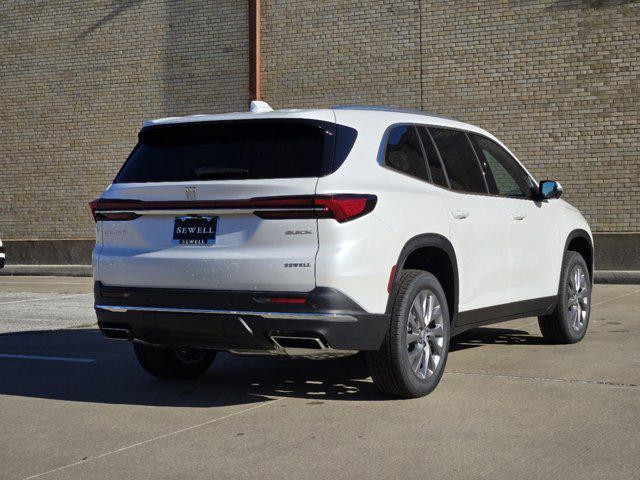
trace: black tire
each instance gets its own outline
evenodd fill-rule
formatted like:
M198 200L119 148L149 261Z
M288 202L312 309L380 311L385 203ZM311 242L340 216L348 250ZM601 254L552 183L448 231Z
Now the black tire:
M141 366L150 374L159 378L173 380L193 379L198 377L205 373L213 361L216 355L216 351L194 349L190 350L174 350L162 348L134 342L134 352Z
M367 358L373 381L382 392L390 396L402 398L415 398L427 395L433 391L438 384L443 374L449 349L450 327L450 317L445 295L441 285L434 275L428 272L417 270L406 270L402 272L393 306L389 329L380 349L374 352L367 352ZM411 327L409 317L412 306L419 294L426 290L435 295L440 306L441 318L442 342L439 358L437 365L426 378L421 378L413 370L409 356L412 352L408 337Z
M585 336L590 318L591 292L592 286L588 268L584 259L579 253L572 251L567 251L564 257L561 271L557 305L555 309L551 314L538 317L539 326L545 340L551 343L562 344L570 344L579 342ZM574 291L573 273L579 268L583 275L586 303L581 300L578 306L576 306L577 297ZM576 307L580 307L575 314ZM582 320L576 323L576 319Z

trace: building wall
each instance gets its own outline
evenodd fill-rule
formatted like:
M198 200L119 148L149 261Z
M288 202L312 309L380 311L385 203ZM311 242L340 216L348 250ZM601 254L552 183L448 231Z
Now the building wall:
M640 0L517 0L475 1L381 0L262 0L262 55L263 97L276 108L311 107L355 103L416 108L446 114L484 127L500 137L538 178L555 178L564 185L567 199L579 207L605 243L597 254L601 267L640 268L640 254L630 251L625 264L606 262L607 251L622 245L640 245ZM0 3L0 59L2 63L0 117L0 236L16 246L12 256L20 259L19 240L90 239L94 233L84 205L108 184L131 148L141 122L146 118L179 114L244 110L248 104L249 58L248 1L72 1L24 2L15 0ZM21 261L39 263L38 254L25 255Z
M360 103L385 104L446 114L483 127L500 137L538 178L558 179L565 187L566 199L581 209L596 232L640 232L640 2L636 1L443 1L325 1L290 1L264 2L264 97L276 107Z
M249 98L247 90L249 53L248 4L236 0L196 1L38 1L4 0L0 5L1 32L0 117L0 237L4 240L57 240L93 238L93 223L85 205L109 184L135 143L137 132L143 121L150 118L203 112L245 109Z

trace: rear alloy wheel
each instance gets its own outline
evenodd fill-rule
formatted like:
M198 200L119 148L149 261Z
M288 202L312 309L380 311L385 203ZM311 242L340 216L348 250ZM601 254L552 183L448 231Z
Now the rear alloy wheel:
M425 289L418 294L413 302L408 316L407 327L407 354L412 370L418 378L423 379L429 378L436 371L441 360L444 343L444 332L442 310L437 297L431 290Z
M141 366L151 375L164 379L191 379L196 378L204 374L214 360L216 353L215 351L199 349L188 349L172 350L140 343L134 341L134 351Z
M583 339L586 333L590 315L591 283L587 266L583 257L576 252L569 251L565 254L561 274L561 282L559 290L558 301L556 308L550 315L539 316L539 325L544 338L548 341L554 343L575 343Z
M417 270L402 271L399 288L394 303L389 330L380 349L367 354L373 380L377 387L388 395L405 398L415 398L429 394L438 384L443 374L449 347L450 324L448 308L444 292L438 280L431 273Z

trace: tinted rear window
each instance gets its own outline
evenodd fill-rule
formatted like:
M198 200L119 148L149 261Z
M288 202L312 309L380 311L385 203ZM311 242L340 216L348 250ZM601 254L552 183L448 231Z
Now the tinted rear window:
M429 130L443 162L451 185L452 189L465 192L487 193L487 188L484 179L484 175L471 144L464 132L454 130L435 128L430 128Z
M412 125L402 125L393 127L389 134L385 154L385 164L393 169L414 177L427 181L429 181L425 160L422 151L415 129Z
M115 183L154 182L172 182L206 180L316 177L329 173L334 168L334 155L336 126L332 123L304 121L260 120L256 121L207 122L147 127L140 132L138 144L115 179ZM354 132L351 144L356 140Z

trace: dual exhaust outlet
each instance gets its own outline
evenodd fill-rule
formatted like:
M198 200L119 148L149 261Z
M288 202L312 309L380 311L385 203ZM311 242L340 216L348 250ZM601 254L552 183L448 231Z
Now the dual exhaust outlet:
M275 346L275 353L291 356L307 356L321 354L333 351L325 342L318 337L283 335L271 334L269 337ZM132 340L131 331L125 327L113 327L109 326L100 328L106 338L117 340Z

